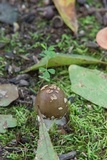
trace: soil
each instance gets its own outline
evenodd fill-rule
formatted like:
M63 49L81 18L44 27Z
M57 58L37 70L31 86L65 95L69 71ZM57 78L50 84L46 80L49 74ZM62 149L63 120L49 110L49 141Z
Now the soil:
M19 12L19 16L17 22L19 28L16 32L14 26L10 24L2 23L1 21L0 26L2 32L3 30L5 37L11 40L15 34L19 33L14 40L15 41L11 41L11 46L9 41L0 42L0 56L4 58L4 62L0 62L3 66L2 71L3 75L1 75L0 80L0 84L10 83L18 86L19 92L19 97L16 101L11 104L14 105L25 105L29 111L33 111L33 101L36 95L36 91L39 89L35 85L39 80L38 75L38 71L27 73L29 74L20 74L20 72L26 69L36 63L40 60L40 54L43 48L41 46L44 42L48 47L57 44L61 39L63 34L71 35L75 42L77 38L80 45L84 42L84 33L86 36L86 32L82 32L82 24L79 24L79 28L78 37L76 37L70 29L64 24L59 20L54 18L59 15L52 2L47 5L42 1L36 0L8 0L7 3L9 3L13 6L17 7ZM93 3L91 8L87 9L86 5L88 5L86 1L80 1L78 0L77 5L77 18L83 18L86 16L94 15L97 21L99 21L101 25L106 25L107 21L106 19L104 7L106 6L105 1L102 3L97 0ZM32 142L35 138L31 134L30 141L28 137L22 137L22 133L18 133L17 138L17 143L26 143L26 141ZM88 48L92 53L98 46L94 41L93 43L91 38L87 40L92 42L87 44ZM0 146L0 152L4 157L4 152L9 149L6 145L5 147ZM95 5L97 3L103 6L102 11L95 10ZM54 49L58 52L63 52L59 46ZM17 149L19 153L21 152L17 145L16 149ZM28 123L33 120L29 117ZM89 25L85 28L93 27ZM4 2L6 0L2 0L0 3ZM6 160L1 157L0 160ZM40 84L39 88L44 84ZM35 39L34 36L38 36ZM33 87L33 90L29 89ZM30 158L26 157L26 160Z
M36 2L32 0L30 1L19 1L12 0L8 1L8 3L15 7L17 7L19 12L19 15L17 23L19 26L18 34L19 34L12 43L13 43L13 47L10 43L3 42L3 44L1 41L0 52L2 57L5 57L4 75L0 78L0 82L1 84L6 83L11 83L17 85L19 89L19 93L20 95L17 101L15 101L16 104L20 102L23 104L30 104L28 103L32 101L32 95L35 95L32 91L28 89L29 84L31 88L33 88L38 80L38 71L33 72L29 74L20 74L20 72L24 70L28 67L33 65L33 64L37 63L40 58L39 54L41 53L42 49L41 44L45 42L48 46L54 45L55 43L59 42L62 36L62 34L73 34L70 29L68 29L63 23L60 27L60 21L55 21L55 27L54 25L53 18L54 18L59 15L58 14L53 4L53 3L47 6L42 2L36 1ZM16 32L14 32L14 26L9 24L1 23L0 22L0 26L1 30L5 30L5 37L11 39ZM48 16L44 16L44 14L48 9L46 8L52 8L53 13L51 18L48 18ZM30 34L30 33L38 35L36 41L35 40ZM32 47L36 42L38 46L34 47L35 48ZM19 53L21 48L22 49L23 49L21 53ZM9 51L6 51L6 48L9 48ZM57 48L56 49L57 51L61 51ZM4 2L6 1L1 1ZM31 105L32 107L32 102Z

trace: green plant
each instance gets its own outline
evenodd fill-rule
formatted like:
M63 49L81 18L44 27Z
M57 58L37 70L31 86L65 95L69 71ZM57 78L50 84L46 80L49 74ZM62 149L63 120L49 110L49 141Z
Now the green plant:
M0 56L0 76L3 76L3 69L5 66L4 62L4 58Z
M63 49L63 52L67 53L70 47L72 46L73 42L71 35L68 35L64 33L65 34L62 34L61 40L58 42L56 46L62 51Z
M47 65L46 66L46 67L41 67L40 66L39 71L41 75L39 77L49 82L52 74L55 74L55 69L52 68L48 69L47 69ZM45 63L48 64L49 59L54 57L56 53L55 54L55 50L54 46L51 46L47 48L47 46L43 44L41 45L44 50L40 55L43 57L47 57L47 63Z
M53 69L49 69L41 67L39 70L42 75L38 76L41 78L47 81L50 81L51 74L55 74L55 70Z
M51 58L55 57L55 55L56 55L54 46L47 47L47 45L41 44L41 45L44 50L44 51L40 54L42 58L43 57L47 56L47 60L49 60Z

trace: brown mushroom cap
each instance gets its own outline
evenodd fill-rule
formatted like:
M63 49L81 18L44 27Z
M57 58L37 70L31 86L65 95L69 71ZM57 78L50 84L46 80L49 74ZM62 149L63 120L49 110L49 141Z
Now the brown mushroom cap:
M107 49L107 27L102 29L97 33L96 40L100 47L104 48L102 49Z
M52 84L53 85L46 85L40 89L39 93L37 94L35 107L37 108L37 105L43 115L47 117L48 118L53 118L51 117L59 118L63 117L66 113L68 109L67 103L67 99L63 91L64 90L62 90L58 87L56 85Z

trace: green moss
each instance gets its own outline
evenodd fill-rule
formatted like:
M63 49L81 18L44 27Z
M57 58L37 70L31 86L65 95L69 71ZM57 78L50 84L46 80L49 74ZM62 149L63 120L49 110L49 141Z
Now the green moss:
M96 34L100 28L100 25L96 20L95 16L86 16L85 18L81 17L79 20L81 26L84 31L85 29L86 35L86 37L90 40L94 39L95 41Z

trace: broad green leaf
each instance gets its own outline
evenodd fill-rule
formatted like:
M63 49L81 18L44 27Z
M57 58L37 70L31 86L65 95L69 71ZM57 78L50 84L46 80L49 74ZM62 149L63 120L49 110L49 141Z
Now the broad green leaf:
M105 108L107 108L107 74L104 74L104 73L97 70L88 69L86 68L75 65L71 65L69 68L69 74L71 82L71 90L77 94L83 97L89 101L90 101L95 104L101 106Z
M0 133L5 133L7 130L7 128L11 128L16 126L17 124L16 119L11 116L13 115L0 115Z
M56 54L55 57L51 58L47 61L47 57L44 58L40 60L40 62L30 67L21 73L26 73L32 71L37 70L41 67L47 67L45 68L55 67L68 65L75 64L102 64L107 65L107 63L96 59L89 56L78 55L74 54L76 55L71 54L73 55L63 54Z
M66 25L76 34L78 29L78 25L76 16L75 7L75 0L53 0L54 3L58 11Z
M36 156L34 160L59 160L59 157L58 157L56 152L55 152L52 144L48 133L47 130L47 129L43 121L40 121L39 134L39 138L37 152Z
M16 99L18 98L18 91L17 86L10 84L1 84L0 87L0 106L7 106Z

